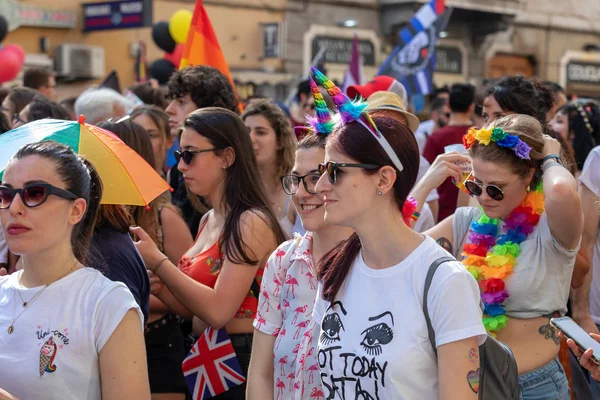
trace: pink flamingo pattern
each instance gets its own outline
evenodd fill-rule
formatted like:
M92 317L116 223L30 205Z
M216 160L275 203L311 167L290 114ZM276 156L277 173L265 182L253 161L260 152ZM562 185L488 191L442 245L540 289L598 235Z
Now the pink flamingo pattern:
M293 337L294 341L298 339L300 335L300 331L308 326L310 321L303 321L305 322L301 322L296 325L297 329Z
M310 270L308 271L307 271L305 276L308 278L311 290L315 290L317 289L315 276L313 274Z
M295 374L296 373L292 372L286 377L290 380L289 385L289 391L292 392L293 392L294 388L294 384Z
M265 268L258 301L259 309L254 320L254 327L264 333L271 335L275 338L273 353L276 377L274 384L275 400L300 399L323 400L324 396L319 375L318 362L312 339L312 330L314 326L312 315L318 284L311 254L312 234L308 233L303 237L297 237L281 245L270 257Z
M279 269L283 268L282 267L282 259L286 254L287 253L283 250L278 250L275 254L276 257L278 262L279 262Z
M299 284L296 278L288 274L286 277L286 279L285 283L289 285L287 290L286 297L290 298L289 297L289 293L291 287L292 293L292 298L295 299L295 293L294 288Z
M295 356L293 360L292 359L291 367L293 367L298 357L298 352L300 347L300 343L297 343L292 351Z
M262 307L260 308L264 308L265 304L267 308L265 312L268 313L270 309L270 296L265 287L261 292L262 298L263 298Z
M299 314L304 313L305 313L308 307L308 305L305 305L301 307L298 307L294 310L295 314L294 318L292 320L292 324L295 324L297 321Z
M321 390L316 387L314 387L311 392L310 397L316 399L314 400L324 399L324 395L322 390Z
M290 306L290 304L288 300L287 299L283 299L282 301L283 307L283 312L282 310L283 318L284 320L286 317L287 310Z
M275 349L279 349L279 345L280 345L283 338L284 337L286 336L286 331L285 327L281 329L275 343Z
M288 357L287 355L279 359L278 363L280 364L281 374L282 378L283 377L285 376L284 365L288 363Z
M276 386L278 389L277 400L282 399L284 390L286 387L285 383L278 378L277 377Z
M261 313L257 313L256 320L257 329L260 330L261 326L266 323L266 320L259 314Z
M319 371L319 367L317 363L314 364L308 367L308 371L310 371L308 382L310 384L314 383L314 375L315 371Z
M275 296L279 296L280 291L282 284L282 278L280 274L279 273L275 273L272 279L272 280L275 285L275 290L274 288L273 295Z

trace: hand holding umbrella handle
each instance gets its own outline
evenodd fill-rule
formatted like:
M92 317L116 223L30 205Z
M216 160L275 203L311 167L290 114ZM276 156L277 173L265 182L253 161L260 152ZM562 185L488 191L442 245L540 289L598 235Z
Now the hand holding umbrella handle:
M149 235L140 227L130 227L131 233L135 235L139 240L134 242L135 246L142 257L147 269L157 268L163 259L164 260L166 257L158 248L155 243Z

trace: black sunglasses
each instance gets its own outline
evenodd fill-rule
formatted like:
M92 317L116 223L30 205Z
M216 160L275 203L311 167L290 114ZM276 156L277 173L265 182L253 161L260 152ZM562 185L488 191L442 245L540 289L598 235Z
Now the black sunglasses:
M341 168L351 167L352 168L360 168L370 170L375 170L381 168L381 165L367 164L341 163L330 162L319 164L318 169L321 175L327 173L329 180L331 184L335 184L338 178L338 174L345 172Z
M192 162L193 157L197 154L214 151L218 149L216 148L210 148L212 149L194 150L178 150L174 152L174 156L178 164L181 159L183 159L184 163L188 165Z
M321 175L317 173L311 173L303 176L293 175L285 175L281 177L281 181L284 192L289 195L295 195L300 187L300 182L302 182L307 193L312 194L316 194L315 187Z
M478 197L482 195L484 185L476 182L472 180L466 180L464 183L465 187L469 192L470 194ZM486 192L490 198L496 201L500 201L503 200L504 196L503 190L498 187L494 185L486 185L485 188Z
M79 197L68 191L54 186L50 184L42 183L36 183L27 185L21 189L15 189L4 186L0 186L0 209L5 209L9 208L16 195L19 194L22 200L24 205L30 208L36 207L44 203L51 194L69 200L73 200Z

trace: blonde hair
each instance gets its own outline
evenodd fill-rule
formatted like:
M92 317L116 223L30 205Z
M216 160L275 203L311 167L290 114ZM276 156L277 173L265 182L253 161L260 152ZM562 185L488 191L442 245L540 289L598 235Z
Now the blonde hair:
M519 158L512 149L505 148L498 145L493 141L488 145L483 145L476 141L469 150L471 157L480 159L491 162L505 163L509 165L514 173L522 177L526 177L530 174L532 169L536 171L530 185L535 186L541 178L541 162L543 158L544 139L543 128L539 121L535 118L524 114L513 114L496 120L486 125L486 128L501 128L506 132L517 136L531 148L529 156L529 160Z

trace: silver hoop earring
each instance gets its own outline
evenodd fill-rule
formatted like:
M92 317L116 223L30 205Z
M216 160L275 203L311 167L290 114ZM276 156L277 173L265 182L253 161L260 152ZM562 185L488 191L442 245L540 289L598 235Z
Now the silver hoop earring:
M380 191L377 192L378 195L382 195L382 192Z

